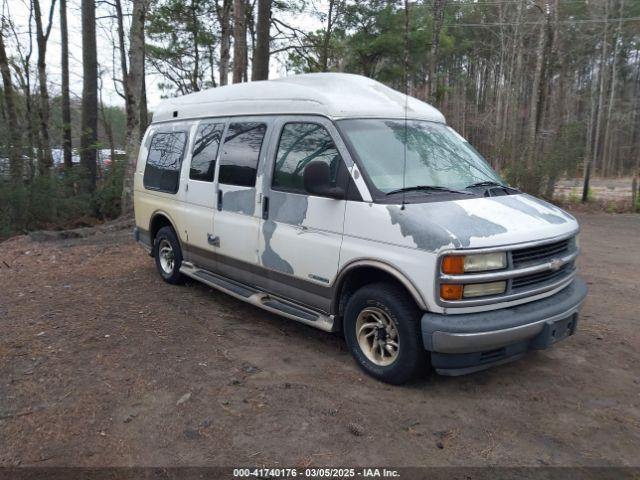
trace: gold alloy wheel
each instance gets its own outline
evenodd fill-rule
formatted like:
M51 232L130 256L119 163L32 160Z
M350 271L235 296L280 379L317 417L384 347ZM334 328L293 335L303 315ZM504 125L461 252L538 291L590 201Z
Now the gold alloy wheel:
M400 341L396 324L383 309L375 307L367 307L361 311L356 320L356 335L360 348L367 358L375 364L381 366L387 366L393 363L397 359L399 352Z

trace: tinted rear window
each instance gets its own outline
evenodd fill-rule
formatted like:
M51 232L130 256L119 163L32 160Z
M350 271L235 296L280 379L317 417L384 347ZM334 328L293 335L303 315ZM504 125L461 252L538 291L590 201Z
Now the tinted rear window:
M220 160L219 183L251 187L255 185L257 166L262 144L266 130L266 124L257 122L245 122L241 123L231 123L227 131Z
M145 188L171 193L178 192L181 165L187 141L187 136L186 132L155 133L150 144L143 180Z
M224 128L224 123L206 123L200 125L197 133L190 166L190 179L211 182L214 180L215 163L221 138Z

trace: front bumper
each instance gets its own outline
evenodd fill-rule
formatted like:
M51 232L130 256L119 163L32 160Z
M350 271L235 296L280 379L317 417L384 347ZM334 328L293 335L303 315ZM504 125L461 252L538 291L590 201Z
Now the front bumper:
M529 350L547 348L554 343L574 333L578 319L578 313L587 293L587 285L577 277L571 284L551 297L505 309L468 314L451 314L445 315L426 312L422 315L421 324L424 346L431 353L432 365L440 374L459 375L479 370L517 358Z

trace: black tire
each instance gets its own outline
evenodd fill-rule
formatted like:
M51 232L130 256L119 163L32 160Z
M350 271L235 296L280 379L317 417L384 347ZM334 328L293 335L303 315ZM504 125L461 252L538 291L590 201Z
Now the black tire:
M180 272L180 267L183 259L180 244L172 227L166 226L159 230L155 237L153 251L156 267L160 275L165 282L172 284L180 284L184 282L184 277ZM173 257L171 268L167 268L167 263L163 266L163 262L161 250L167 247L169 244L172 251Z
M388 283L374 283L363 287L356 291L347 302L343 322L344 335L348 346L355 360L364 371L373 377L384 382L392 384L403 384L424 372L428 364L428 357L423 345L420 327L420 312L412 298L401 287ZM395 324L399 347L395 359L388 365L380 365L372 361L362 349L358 340L356 326L360 313L372 309L384 312ZM374 338L378 338L377 331Z

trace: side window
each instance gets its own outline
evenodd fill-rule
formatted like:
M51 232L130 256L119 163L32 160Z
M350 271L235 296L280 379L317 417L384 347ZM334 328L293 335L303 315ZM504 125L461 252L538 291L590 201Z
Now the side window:
M145 188L171 193L176 193L178 190L181 165L187 141L187 136L186 132L167 132L154 134L149 147L149 151L144 173L143 182Z
M190 168L189 178L193 180L197 180L209 182L213 182L217 154L225 124L219 123L204 123L199 126L193 150Z
M219 183L251 187L255 186L257 166L262 144L266 130L266 124L255 122L246 122L242 123L231 123L227 131L220 160Z
M338 172L342 161L339 153L331 137L325 128L320 125L311 123L290 123L285 125L282 131L277 152L272 183L272 188L299 193L306 193L303 180L303 173L306 165L313 161L321 161L329 164L333 186L338 182Z

